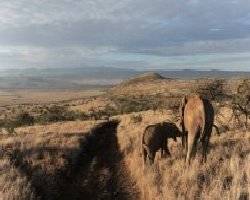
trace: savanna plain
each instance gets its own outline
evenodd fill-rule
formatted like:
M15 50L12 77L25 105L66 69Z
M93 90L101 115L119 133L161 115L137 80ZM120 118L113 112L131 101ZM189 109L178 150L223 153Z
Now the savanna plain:
M250 131L249 127L250 99L250 80L246 78L229 78L221 79L205 78L186 80L165 78L155 73L147 73L130 79L102 91L98 90L85 91L81 90L73 91L7 91L0 92L0 199L7 200L46 199L103 199L182 200L204 199L209 200L248 200L250 196ZM161 157L158 151L153 165L144 165L141 150L141 139L146 126L161 122L174 122L177 126L180 120L179 109L182 97L193 93L197 93L211 101L215 111L214 126L210 140L206 163L200 163L201 151L200 143L197 154L188 167L185 163L185 153L182 147L181 138L176 141L169 139L168 144L171 156Z

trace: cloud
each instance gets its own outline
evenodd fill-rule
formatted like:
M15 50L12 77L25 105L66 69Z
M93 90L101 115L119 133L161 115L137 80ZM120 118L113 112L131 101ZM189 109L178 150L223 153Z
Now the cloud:
M127 63L146 64L143 60L139 61L135 58L142 56L143 58L153 56L176 56L218 53L250 52L250 2L246 0L223 0L219 1L215 0L206 1L198 0L124 0L119 1L113 0L83 0L79 1L69 0L42 0L38 1L22 0L1 0L0 5L0 48L12 52L8 54L0 51L0 67L11 65L21 66L28 65L58 66L67 64L72 66L84 64L101 65L101 62L108 64L113 63L123 66ZM119 64L117 57L123 57L127 59Z

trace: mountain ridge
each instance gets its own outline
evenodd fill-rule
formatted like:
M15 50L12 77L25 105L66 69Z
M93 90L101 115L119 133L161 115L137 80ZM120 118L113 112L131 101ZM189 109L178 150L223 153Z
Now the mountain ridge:
M51 88L58 89L56 88L64 89L81 88L87 86L102 86L107 85L109 86L119 84L123 82L128 83L139 81L162 79L163 77L167 77L169 79L182 79L213 78L250 78L250 72L235 72L215 70L205 71L201 71L192 69L178 70L154 70L152 73L152 70L146 70L138 71L140 70L122 68L106 67L91 67L81 68L39 68L14 69L0 70L0 88L8 89L33 88L31 89ZM145 73L150 76L140 78L141 75ZM137 77L135 80L132 78Z

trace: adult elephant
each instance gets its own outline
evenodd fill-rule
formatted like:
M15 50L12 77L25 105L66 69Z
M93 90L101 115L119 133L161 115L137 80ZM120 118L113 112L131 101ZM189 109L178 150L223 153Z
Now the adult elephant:
M144 163L145 164L148 157L150 164L153 164L154 162L155 155L158 150L161 150L161 156L162 156L167 153L169 156L170 154L167 143L168 143L168 138L171 138L176 141L176 137L181 137L182 132L179 129L174 123L168 122L160 122L162 123L157 123L146 127L142 136L142 144L141 142L142 148L142 152Z
M186 164L189 165L192 157L195 157L196 152L196 148L198 140L202 142L202 149L203 147L202 156L202 161L206 163L206 159L209 141L211 135L214 119L214 110L212 104L206 99L198 95L192 95L188 96L185 96L182 100L180 108L181 125L183 134L182 135L182 144L186 151Z

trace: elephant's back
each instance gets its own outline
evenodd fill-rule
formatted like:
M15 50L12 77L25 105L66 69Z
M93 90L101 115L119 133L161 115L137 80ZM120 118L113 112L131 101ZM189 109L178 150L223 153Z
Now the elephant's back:
M205 116L205 111L204 104L202 99L199 95L195 95L188 98L184 111L184 122L186 127L191 128L202 127L204 126Z

